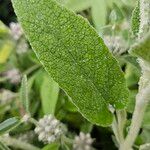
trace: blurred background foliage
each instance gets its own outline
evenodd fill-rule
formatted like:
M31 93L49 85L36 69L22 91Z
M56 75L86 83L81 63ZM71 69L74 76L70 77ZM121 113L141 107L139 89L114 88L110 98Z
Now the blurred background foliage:
M10 0L0 0L0 73L0 122L14 116L22 117L25 113L25 111L21 104L19 94L21 86L20 84L23 74L26 74L28 78L28 83L29 99L30 103L29 107L32 117L36 118L37 120L47 114L53 114L67 126L71 137L80 132L91 133L93 139L95 139L93 145L96 149L107 150L116 150L115 140L112 134L111 128L104 128L93 125L83 118L76 108L71 102L69 98L53 79L49 78L47 74L36 57L24 35L20 25L18 23L14 12ZM127 130L130 123L130 120L134 107L135 96L137 92L140 73L140 69L136 60L128 54L128 50L134 38L131 32L131 20L132 12L136 4L136 0L56 0L76 13L81 15L86 18L104 40L105 43L119 62L125 74L125 78L130 91L130 96L127 110L128 112L128 117ZM42 148L44 145L38 141L35 135L31 136L31 140L28 139L31 132L33 132L34 126L30 124L24 124L9 132L12 136L20 139L28 135L26 140ZM150 118L149 120L150 111L147 110L144 120L141 133L137 139L135 147L146 142L150 142Z

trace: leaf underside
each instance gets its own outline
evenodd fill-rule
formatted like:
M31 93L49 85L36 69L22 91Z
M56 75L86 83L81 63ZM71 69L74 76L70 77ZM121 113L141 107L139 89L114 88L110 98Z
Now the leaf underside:
M26 35L37 56L47 71L50 75L68 95L72 98L72 102L76 105L82 115L90 121L95 124L105 126L110 125L113 119L113 115L111 113L108 108L110 103L112 105L117 109L121 109L125 107L127 102L128 95L128 91L126 87L124 78L119 66L117 62L105 45L103 41L96 32L90 25L87 21L80 16L75 14L64 7L60 5L56 2L52 0L13 0L13 4L18 18L22 25Z
M133 11L132 16L132 24L131 28L132 26L132 31L133 35L137 36L138 32L139 34L140 19L140 4L139 0L138 0L137 5Z

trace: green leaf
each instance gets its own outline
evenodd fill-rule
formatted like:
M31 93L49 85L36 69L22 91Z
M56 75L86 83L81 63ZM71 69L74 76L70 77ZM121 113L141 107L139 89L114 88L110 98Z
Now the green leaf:
M0 64L2 64L6 63L9 58L14 47L14 44L11 40L5 39L1 40L0 41Z
M28 92L27 80L27 76L25 74L22 79L21 87L20 94L20 99L24 108L25 109L27 113L31 113L29 111L29 105Z
M60 86L72 99L72 101L78 108L81 114L90 121L95 124L100 125L106 126L112 124L113 116L109 110L109 104L113 105L117 109L123 109L126 105L128 97L128 91L126 87L125 80L122 72L116 60L109 51L105 45L103 41L96 32L90 25L87 21L80 16L75 14L52 0L42 0L38 1L30 0L25 1L23 0L13 0L13 5L27 37L29 40L37 56L47 71L51 76Z
M0 19L0 37L2 38L7 35L9 34L9 29Z
M90 1L92 0L69 0L65 5L66 7L76 12L78 12L86 9L91 7L92 2Z
M148 107L145 112L142 125L143 128L150 129L150 116L149 118L150 114L150 105L148 105Z
M41 150L59 150L60 145L57 143L53 143L51 144L47 145Z
M125 18L123 13L121 9L114 3L113 4L113 9L110 15L110 19L112 23L118 23L122 22L124 18Z
M128 112L133 113L134 111L135 106L135 102L136 96L138 92L137 90L130 90L129 100L127 110Z
M11 130L15 127L20 123L20 119L19 121L18 119L14 117L9 119L8 119L1 123L0 124L0 134L2 134Z
M94 0L94 2L92 2L92 9L91 7L92 14L92 18L96 28L100 33L102 27L105 25L107 16L107 9L106 0Z
M137 5L133 11L132 16L132 20L131 18L132 22L132 25L131 26L133 35L136 36L137 36L138 32L139 34L140 20L140 1L138 0Z
M141 75L141 72L140 71L137 67L132 65L133 64L128 63L126 67L125 73L125 77L127 85L129 88L132 88L136 86L138 82Z
M120 7L122 7L124 5L122 1L120 0L106 0L106 2L109 8L110 7L112 9L114 3L115 3Z
M55 109L59 93L59 87L57 83L51 78L50 78L46 75L45 75L43 80L44 80L41 87L41 93L42 105L44 113L45 114L53 114L55 113Z
M147 61L150 62L150 33L148 33L144 39L140 39L142 40L140 41L131 47L130 53L137 57L142 58L142 59Z
M150 129L144 129L146 128L142 129L142 134L141 132L140 136L143 142L144 141L146 143L150 143L150 135L149 137L150 133Z
M81 131L85 133L90 133L91 132L93 128L93 124L92 124L89 122L85 121L82 125L81 123L80 130Z

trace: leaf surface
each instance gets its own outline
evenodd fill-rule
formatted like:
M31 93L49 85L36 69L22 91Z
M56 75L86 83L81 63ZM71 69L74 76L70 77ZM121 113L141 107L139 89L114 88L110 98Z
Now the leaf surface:
M16 127L16 126L20 124L20 120L14 117L12 118L10 118L6 120L1 123L0 124L0 134L2 134L11 130Z
M91 4L94 3L90 0L68 0L70 1L66 2L65 6L70 9L76 12L78 12L91 7Z
M31 44L37 56L47 71L50 75L68 95L72 98L72 102L76 105L82 115L90 121L95 124L105 126L112 124L113 116L109 110L109 104L113 105L117 109L121 109L125 107L127 102L128 95L128 91L126 87L125 80L122 72L116 60L109 51L105 45L102 39L99 37L94 28L92 28L88 22L80 16L75 14L64 7L60 5L55 1L51 0L13 0L13 4L17 15L24 29L25 33Z
M25 74L22 79L20 93L20 99L22 103L23 108L25 109L26 113L30 113L29 108L29 104L28 91L27 77Z
M54 116L55 110L55 109L59 93L59 87L57 83L51 78L50 78L46 75L45 74L44 78L41 88L41 92L42 106L44 114L53 114Z
M140 23L140 4L139 0L138 0L137 5L133 11L132 16L132 24L131 24L133 36L134 34L136 37L139 31Z
M92 16L93 21L97 30L97 31L102 32L101 29L105 24L106 23L107 13L107 8L106 1L104 0L94 0L96 1L92 2L92 6L91 10Z

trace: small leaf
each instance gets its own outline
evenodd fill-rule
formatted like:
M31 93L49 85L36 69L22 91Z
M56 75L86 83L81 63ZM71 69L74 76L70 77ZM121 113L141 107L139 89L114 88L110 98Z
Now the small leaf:
M141 71L135 66L131 65L133 64L128 63L126 67L125 76L126 82L128 87L131 88L137 85L138 82L141 75Z
M124 5L122 1L120 0L106 0L106 2L109 8L110 7L112 9L114 3L115 3L120 7L122 7Z
M91 7L92 14L92 18L96 28L100 33L102 27L105 25L107 16L107 9L106 0L94 0L92 3L92 9Z
M22 79L21 86L20 95L20 99L24 108L27 113L29 113L29 105L28 92L27 80L27 76L25 74Z
M123 21L124 17L122 10L114 3L113 4L113 9L111 13L110 18L112 23L119 23Z
M146 129L148 128L145 129L144 127L142 130L142 134L141 132L140 136L143 142L144 141L146 143L150 143L150 135L149 137L150 133L150 128Z
M46 114L53 114L55 113L55 109L58 97L59 91L59 87L57 83L51 78L50 78L46 75L45 74L42 85L41 86L41 91L42 107L45 115Z
M132 26L131 24L132 30L132 32L134 36L137 36L138 32L139 34L140 20L140 1L138 0L137 5L133 11L132 16L132 20L131 18L132 22Z
M20 123L20 119L19 121L18 119L14 117L9 119L8 119L1 123L0 124L0 134L2 134L11 130L15 127Z
M123 74L116 59L114 58L105 45L103 41L96 32L90 25L87 21L80 16L75 14L59 4L52 0L39 0L38 2L34 0L13 0L13 5L27 37L29 40L37 56L47 71L51 76L62 88L72 99L72 101L77 107L82 115L90 121L95 124L106 126L112 124L113 116L109 110L109 104L113 105L117 109L122 109L126 106L128 97L128 92Z
M130 53L137 57L142 58L142 59L147 61L150 62L150 33L148 33L146 37L142 39L140 40L142 41L140 41L131 47Z
M6 62L8 59L14 47L13 41L12 43L10 40L0 40L0 64L2 64L6 63Z
M69 0L65 5L66 7L76 12L78 12L86 9L91 7L91 4L94 3L90 1L92 0Z
M9 34L10 32L9 33L9 29L0 19L0 37L4 37L4 36Z
M47 145L41 150L59 150L60 144L56 143L52 143L52 144Z

